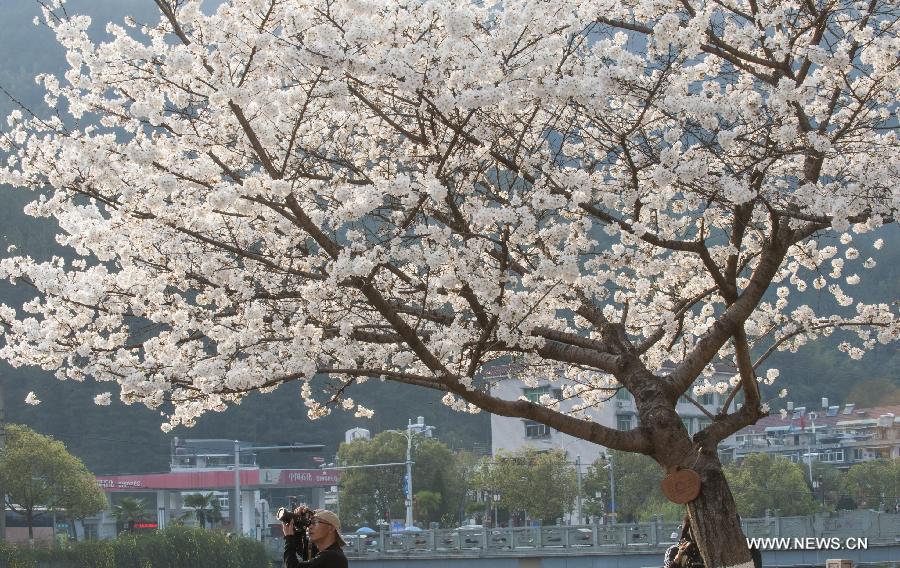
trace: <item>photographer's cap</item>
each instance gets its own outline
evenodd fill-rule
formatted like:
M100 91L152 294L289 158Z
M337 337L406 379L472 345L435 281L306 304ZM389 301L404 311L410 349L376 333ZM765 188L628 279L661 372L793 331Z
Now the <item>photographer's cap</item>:
M324 509L317 509L314 513L313 518L323 521L333 527L335 531L337 543L342 547L347 545L340 532L341 524L339 517L332 511Z

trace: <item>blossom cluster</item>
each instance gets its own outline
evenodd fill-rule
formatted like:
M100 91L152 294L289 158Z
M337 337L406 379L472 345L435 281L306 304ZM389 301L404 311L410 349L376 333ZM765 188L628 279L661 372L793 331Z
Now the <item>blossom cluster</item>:
M0 278L33 284L40 294L19 309L0 307L6 361L56 371L58 378L116 382L123 400L165 410L168 429L239 402L246 393L297 380L310 417L324 417L336 403L362 417L372 414L344 393L370 376L447 389L444 403L463 411L478 410L466 397L484 367L513 355L526 367L574 379L564 396L576 400L575 414L603 402L616 387L614 365L601 356L637 357L650 375L670 366L737 362L736 340L717 340L724 317L742 327L755 354L798 347L824 334L848 333L840 348L853 358L900 337L897 309L889 298L861 299L854 292L883 243L859 244L894 220L900 200L896 121L900 87L897 7L889 1L841 2L830 12L811 14L805 3L764 1L589 0L473 2L358 0L228 0L209 12L196 0L186 0L151 25L106 23L107 40L94 40L90 18L43 11L70 64L63 77L40 75L51 112L32 117L10 114L0 149L10 154L0 182L37 190L25 212L58 221L57 241L77 254L76 261L10 256L0 260ZM798 298L811 287L834 298L814 309ZM315 392L310 381L319 372L332 376L325 392ZM700 384L698 392L735 388L736 383ZM557 410L561 401L547 396L538 403Z

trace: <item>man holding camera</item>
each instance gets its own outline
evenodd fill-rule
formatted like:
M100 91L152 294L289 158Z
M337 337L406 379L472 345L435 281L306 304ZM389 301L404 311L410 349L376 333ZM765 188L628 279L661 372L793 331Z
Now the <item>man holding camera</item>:
M346 544L340 533L341 522L337 515L331 511L320 509L313 511L301 506L294 509L294 515L300 518L309 518L307 532L309 541L317 551L310 560L300 560L304 547L302 529L298 529L293 521L281 522L284 536L284 551L283 558L285 568L348 568L347 559L342 549Z

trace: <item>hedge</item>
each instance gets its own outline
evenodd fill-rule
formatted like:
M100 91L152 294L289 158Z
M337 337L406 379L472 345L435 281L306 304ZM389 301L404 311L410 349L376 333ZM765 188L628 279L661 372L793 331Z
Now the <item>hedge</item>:
M182 526L173 526L160 531L140 534L123 534L114 540L94 541L74 543L64 548L38 548L33 550L0 542L0 568L269 568L273 564L262 544L248 538L228 536L224 533Z

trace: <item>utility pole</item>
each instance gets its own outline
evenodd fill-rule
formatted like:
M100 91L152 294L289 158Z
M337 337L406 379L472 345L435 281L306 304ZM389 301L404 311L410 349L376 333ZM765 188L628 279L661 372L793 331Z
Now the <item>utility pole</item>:
M232 502L232 515L234 522L235 535L240 536L241 534L241 516L240 505L241 499L240 476L240 443L238 440L234 440L234 467L235 499L233 504Z
M408 441L406 455L406 505L406 527L412 527L414 522L413 515L413 497L412 474L411 448L412 436L412 421L409 419L406 433Z
M577 484L576 503L576 524L582 524L582 481L581 460L581 456L577 454L575 463L576 469L576 480Z
M818 446L817 445L815 422L817 415L815 412L810 412L809 416L811 423L812 435L809 439L808 446L808 466L810 486L812 491L815 492L815 484L813 478L812 460L813 458L813 448Z
M606 467L609 471L610 493L610 510L611 522L616 522L616 498L615 479L613 459L612 453L611 452L607 454L609 462Z
M336 489L338 490L335 493L335 513L340 515L340 489L341 491L340 483L339 479ZM340 463L339 459L338 454L335 454L334 464L338 468L340 467Z

